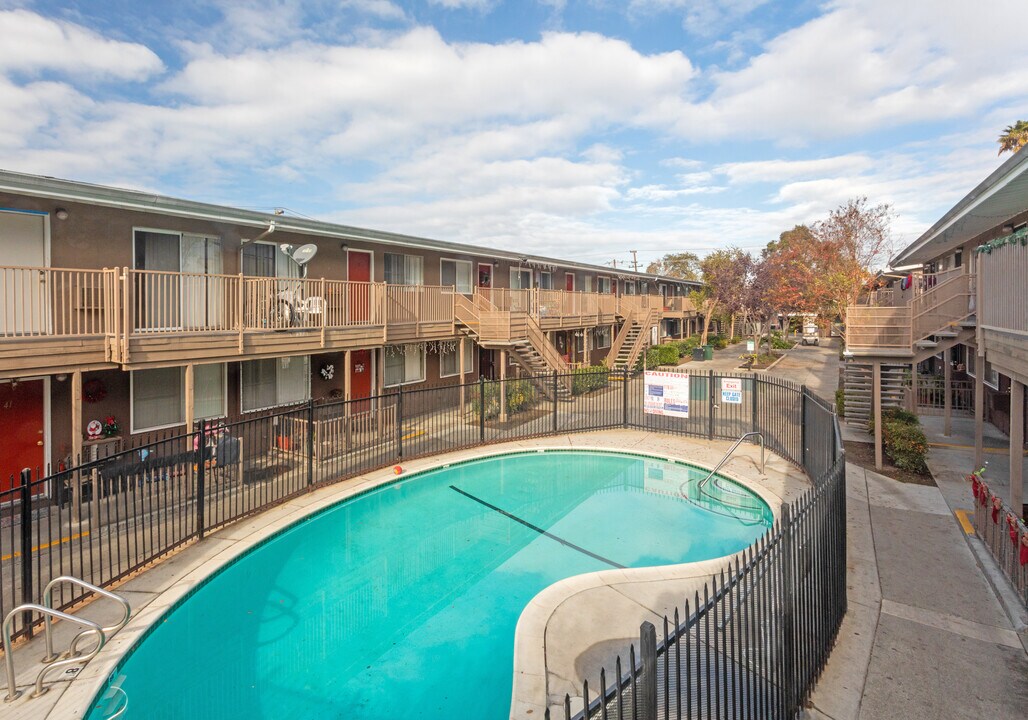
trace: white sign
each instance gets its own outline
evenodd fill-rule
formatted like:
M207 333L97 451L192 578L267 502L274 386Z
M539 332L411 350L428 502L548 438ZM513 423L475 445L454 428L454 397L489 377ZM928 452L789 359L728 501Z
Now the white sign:
M747 353L751 354L755 352L755 341L753 340L747 340Z
M646 371L644 377L645 390L644 401L644 413L676 417L689 418L689 376L684 374L656 371Z
M742 379L721 378L721 397L723 403L732 404L742 404Z

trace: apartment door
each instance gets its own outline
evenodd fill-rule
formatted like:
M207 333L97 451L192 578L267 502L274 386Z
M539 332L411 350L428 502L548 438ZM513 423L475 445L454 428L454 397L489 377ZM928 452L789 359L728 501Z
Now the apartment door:
M352 283L363 283L359 285L350 285L348 301L350 322L357 323L367 323L370 319L370 284L372 276L372 252L347 249L347 278ZM366 365L370 369L370 360Z
M565 273L565 290L572 293L575 289L575 273Z
M492 281L493 265L489 263L478 263L478 280L477 284L478 288L483 289L483 295L490 301L492 301L492 295L488 290L492 288Z
M135 273L133 290L136 295L132 303L135 314L135 330L165 330L181 328L181 251L179 234L154 231L136 230L134 234L134 269L141 272Z
M5 310L0 313L0 334L36 334L47 332L49 325L49 309L43 286L44 279L36 270L4 271L5 276L0 295ZM46 267L46 215L37 213L0 211L0 266L28 268Z
M495 379L494 351L490 349L479 348L479 364L480 376L490 380Z
M358 350L351 352L350 379L350 397L354 400L369 398L372 394L372 382L373 378L372 365L372 355L370 350ZM369 408L370 403L356 403L352 406L353 412L366 412Z
M31 469L35 478L44 465L45 435L44 380L29 380L17 382L0 382L0 435L4 440L3 451L0 455L0 491L20 486L20 471L27 467Z

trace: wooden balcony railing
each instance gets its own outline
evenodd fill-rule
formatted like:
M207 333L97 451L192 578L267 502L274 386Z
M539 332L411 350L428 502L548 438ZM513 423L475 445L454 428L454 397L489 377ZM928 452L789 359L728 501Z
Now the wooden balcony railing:
M102 336L111 331L111 311L113 307L114 277L112 270L59 269L38 267L2 267L0 273L0 338L9 338L45 336Z
M951 271L937 284L927 291L916 295L910 302L912 322L912 342L916 342L944 330L951 330L958 323L973 313L973 305L971 301L973 276L962 272Z
M846 348L851 351L867 351L881 349L894 351L910 349L912 345L911 334L911 315L910 306L890 307L851 306L847 309L846 324Z
M978 255L978 265L981 287L981 306L978 311L979 325L984 329L1028 336L1028 285L1028 247L1015 243L992 249L991 253Z

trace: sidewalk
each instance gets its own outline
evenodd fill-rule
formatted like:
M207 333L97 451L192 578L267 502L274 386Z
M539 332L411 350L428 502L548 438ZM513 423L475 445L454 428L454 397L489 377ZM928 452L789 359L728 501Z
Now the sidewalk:
M982 572L940 490L929 486L906 485L851 464L847 465L849 553L849 611L824 674L815 688L808 717L838 720L890 718L1023 718L1028 702L1028 654L1019 637Z

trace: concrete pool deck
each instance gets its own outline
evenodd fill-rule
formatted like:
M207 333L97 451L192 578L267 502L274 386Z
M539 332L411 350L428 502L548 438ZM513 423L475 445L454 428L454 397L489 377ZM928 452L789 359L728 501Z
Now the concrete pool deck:
M3 718L80 719L123 655L160 616L221 568L291 524L344 499L398 479L389 467L315 490L215 532L120 584L115 590L132 604L132 614L127 626L111 638L100 654L77 672L54 675L44 683L50 690L40 698L29 698L44 652L42 635L18 645L13 654L16 665L16 685L24 694L12 703L1 704ZM448 453L404 463L405 475L431 469L450 463L525 449L566 448L622 450L711 467L720 459L730 443L621 429L562 435L510 442ZM555 649L552 663L563 677L576 663L588 672L605 661L604 647L614 652L622 636L633 639L640 623L655 611L668 612L673 608L670 595L661 601L661 593L654 583L640 583L638 592L630 591L622 571L613 571L603 586L620 588L614 592L633 606L630 633L611 621L607 604L598 607L603 611L590 626L595 632L586 646L575 645L582 632L558 610L545 626L550 647ZM745 445L721 473L753 487L777 512L782 502L794 500L809 486L799 469L769 451L764 477L759 473L759 448ZM119 607L110 601L96 600L72 611L79 617L110 624L118 617ZM77 629L65 623L55 624L55 648L64 649ZM536 701L541 708L545 695L539 694ZM526 691L533 690L523 682L519 685ZM656 591L647 595L646 584ZM538 658L519 658L524 663Z

